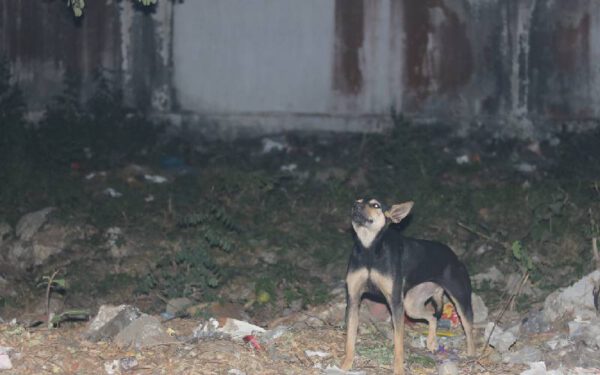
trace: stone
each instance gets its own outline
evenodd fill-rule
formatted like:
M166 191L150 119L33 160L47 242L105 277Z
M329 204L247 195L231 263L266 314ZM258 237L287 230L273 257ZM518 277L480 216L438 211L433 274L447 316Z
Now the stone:
M507 352L512 345L516 342L516 331L518 333L519 325L515 326L508 330L504 331L501 327L497 326L494 328L494 322L489 322L485 330L484 338L487 339L491 333L492 335L489 341L489 344L500 352L503 353Z
M167 334L157 318L149 315L143 314L143 315L129 324L118 333L114 339L115 344L122 348L134 348L138 350L145 348L162 344L175 342L177 341Z
M472 293L472 304L474 316L473 322L477 324L486 323L488 316L488 309L483 300L478 294Z
M549 349L552 350L562 349L572 344L568 341L568 339L560 335L557 336L547 341L543 344Z
M84 338L95 343L102 340L109 340L113 338L122 330L142 315L138 309L132 306L128 305L113 306L107 305L102 305L100 308L98 313L89 325L87 330L84 334Z
M27 214L22 217L17 224L16 229L16 235L22 240L27 241L31 239L46 222L49 214L56 209L53 207L48 207L41 210Z
M528 312L525 318L523 319L521 327L521 333L533 334L546 332L550 330L550 324L547 323L544 318L543 311L541 310L533 310Z
M261 335L261 341L262 341L268 344L272 343L289 331L289 327L288 327L284 325L279 325L274 328L267 331Z
M0 222L0 247L6 242L10 239L12 232L12 228L8 223L4 222Z
M64 251L67 243L67 238L69 233L68 229L62 226L50 225L44 229L35 234L32 241L33 257L32 261L35 266L43 265L51 256L56 255Z
M547 375L547 371L545 362L541 361L537 361L539 362L535 362L529 363L530 368L527 370L523 371L520 375Z
M451 360L446 360L439 364L438 367L438 375L458 375L459 373L458 367L456 362Z
M477 274L472 276L471 279L474 285L479 286L486 282L492 285L499 283L499 281L504 279L504 275L502 273L496 266L492 266L485 272Z
M595 318L597 313L594 305L593 296L593 292L594 286L600 283L600 270L595 270L572 285L566 288L562 288L552 293L545 299L544 306L544 318L546 322L550 323L570 317L579 317L580 319L587 320Z
M530 346L526 346L516 351L503 353L502 358L503 362L507 363L520 364L525 364L540 361L543 359L543 354L541 350L537 348Z
M32 246L27 246L21 241L15 241L9 245L7 256L7 262L12 266L19 268L25 268L31 262L33 250Z
M588 347L596 350L600 349L600 318L598 318L588 321L574 321L568 322L569 334L569 339L574 342L581 341Z
M187 307L191 306L194 302L188 298L184 297L180 297L182 298L175 298L168 301L166 305L166 310L167 314L170 314L175 315L179 312L184 311Z
M323 372L324 375L366 375L366 371L345 371L341 369L334 365L328 365Z
M0 346L0 370L9 370L13 368L12 361L11 363L10 355L13 350L11 347L8 347Z

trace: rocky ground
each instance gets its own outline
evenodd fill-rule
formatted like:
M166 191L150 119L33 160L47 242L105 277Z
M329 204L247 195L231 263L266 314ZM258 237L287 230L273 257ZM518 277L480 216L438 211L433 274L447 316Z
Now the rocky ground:
M430 354L425 348L425 323L409 322L406 337L408 374L600 374L600 319L598 315L599 262L594 243L600 235L600 156L594 136L560 137L543 142L502 142L486 138L468 141L408 128L399 128L384 136L290 135L227 144L189 141L145 161L130 161L102 168L83 159L56 173L10 171L0 192L0 367L4 373L134 374L338 374L343 351L344 271L350 245L348 207L356 196L369 192L388 200L415 200L415 211L404 229L407 235L444 241L454 249L470 271L474 285L478 352L476 358L465 357L463 334L449 304L439 334L439 351ZM354 373L391 374L391 328L386 307L372 301L364 301Z

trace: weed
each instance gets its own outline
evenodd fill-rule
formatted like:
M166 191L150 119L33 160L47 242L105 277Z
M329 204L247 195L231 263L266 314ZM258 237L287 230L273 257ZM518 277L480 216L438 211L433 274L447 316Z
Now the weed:
M221 269L213 260L212 250L217 249L226 252L231 252L235 250L235 241L233 235L238 228L231 217L227 214L223 208L209 205L207 211L190 213L180 220L179 227L184 230L192 231L191 236L179 250L162 258L158 263L154 271L143 281L142 286L147 289L159 289L169 297L177 297L181 296L210 298L211 290L219 286L223 277Z

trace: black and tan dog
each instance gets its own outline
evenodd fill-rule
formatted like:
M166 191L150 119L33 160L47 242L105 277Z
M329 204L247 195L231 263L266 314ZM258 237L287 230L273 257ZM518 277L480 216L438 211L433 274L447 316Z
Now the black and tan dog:
M442 299L445 293L455 306L466 335L468 356L474 354L472 331L473 314L471 300L471 283L467 270L450 248L440 243L403 237L396 229L388 227L392 223L398 223L408 215L412 208L414 202L407 202L387 207L376 199L357 199L352 210L352 222L355 244L351 255L346 278L347 288L347 301L346 322L347 326L346 355L341 368L347 370L352 367L357 333L360 301L364 293L375 293L383 296L387 302L391 312L394 331L394 374L404 374L404 313L412 318L427 320L429 324L427 343L428 349L433 351L437 348L436 339L437 321L441 315Z

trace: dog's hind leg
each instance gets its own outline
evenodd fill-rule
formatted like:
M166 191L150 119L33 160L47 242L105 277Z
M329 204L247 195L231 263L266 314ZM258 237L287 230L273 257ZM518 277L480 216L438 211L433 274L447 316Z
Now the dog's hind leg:
M450 276L445 279L443 286L455 307L465 332L467 345L467 354L472 357L475 353L475 349L473 337L473 315L471 295L472 290L469 277L466 268L461 264L457 267L453 267L446 272L444 276Z
M407 315L414 319L423 319L428 321L428 327L427 348L432 352L437 351L437 342L436 333L438 320L441 314L442 300L444 289L438 285L432 282L425 282L418 285L409 290L404 298L404 305Z

